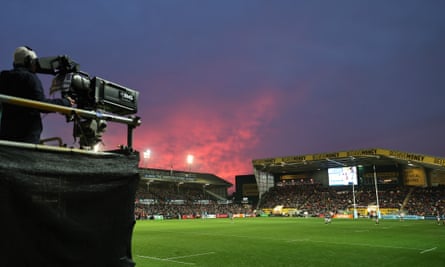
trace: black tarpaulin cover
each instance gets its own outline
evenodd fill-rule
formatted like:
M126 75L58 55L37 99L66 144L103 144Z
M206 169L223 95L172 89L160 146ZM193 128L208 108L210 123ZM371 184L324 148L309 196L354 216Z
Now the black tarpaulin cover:
M111 266L109 267L134 266L131 253L131 241L134 223L134 203L136 187L139 180L138 169L139 154L135 152L121 153L78 153L71 151L52 151L0 145L0 266L12 266L16 267L27 266Z

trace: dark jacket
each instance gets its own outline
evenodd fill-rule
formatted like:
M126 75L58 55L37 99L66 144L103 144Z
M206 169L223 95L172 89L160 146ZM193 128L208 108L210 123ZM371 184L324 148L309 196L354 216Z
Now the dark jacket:
M42 131L42 121L40 115L41 112L48 113L47 111L29 108L3 103L3 106L0 125L0 139L13 141L33 143L38 144L40 140L40 136ZM45 98L44 91L40 80L35 73L30 72L27 68L18 67L12 70L0 72L0 93L2 94L34 100L54 104L66 106L70 106L70 102L66 99L49 99Z

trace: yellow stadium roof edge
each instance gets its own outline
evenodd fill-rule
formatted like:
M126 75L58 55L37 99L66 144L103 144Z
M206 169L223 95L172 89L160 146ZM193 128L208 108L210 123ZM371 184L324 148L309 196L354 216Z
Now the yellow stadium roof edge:
M252 160L252 164L255 170L273 173L298 172L311 171L319 169L323 169L342 166L373 165L380 165L403 164L434 169L445 170L445 158L417 153L405 152L394 150L378 148L361 149L323 153L279 157L259 159Z

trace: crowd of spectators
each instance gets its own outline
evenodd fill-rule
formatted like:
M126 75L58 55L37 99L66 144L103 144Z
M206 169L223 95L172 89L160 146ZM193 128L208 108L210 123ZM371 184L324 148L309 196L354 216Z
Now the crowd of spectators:
M356 207L363 207L377 204L377 198L374 186L354 186L354 193L351 186L328 187L315 183L293 183L291 184L280 184L271 188L263 195L259 204L259 209L270 208L280 205L286 208L293 208L311 215L316 216L331 211L336 213L345 211L352 208L355 200ZM253 214L253 206L236 203L230 201L222 203L217 201L209 195L202 188L171 183L165 183L154 186L146 185L141 185L136 195L138 199L150 200L149 204L136 201L136 217L142 219L149 218L155 215L161 215L168 218L179 218L185 215L191 215L195 218L205 216L205 214L225 214L232 213ZM378 200L380 208L396 209L407 215L432 216L445 213L445 186L429 187L409 187L391 184L392 185L378 185Z
M164 218L171 218L180 219L185 217L194 218L204 218L211 214L215 215L242 214L254 214L251 208L244 205L236 204L232 203L222 204L212 202L209 204L198 204L194 203L176 204L164 204L136 205L136 219L153 219L155 215L160 215Z
M445 214L445 186L440 186L438 187L420 188L418 187L413 189L409 196L404 207L408 214L425 215L430 215Z
M140 186L137 192L137 196L135 210L136 219L151 219L158 214L164 218L183 218L183 216L195 218L202 218L210 214L252 214L253 212L251 205L233 203L232 201L219 202L209 195L201 188L194 186L169 183L159 184L153 186ZM143 204L141 200L149 200Z
M354 191L351 186L327 187L320 184L293 184L273 187L263 195L259 208L271 208L277 205L282 205L289 208L294 208L308 212L309 214L316 215L331 211L337 212L346 210L351 207L353 207L355 194L355 202L356 206L360 206L377 205L377 199L376 192L374 186L355 186ZM438 213L443 214L445 211L445 187L441 186L424 188L422 187L407 187L391 184L393 185L379 185L378 190L378 199L380 208L388 208L400 210L407 214L425 216L429 215L434 216Z

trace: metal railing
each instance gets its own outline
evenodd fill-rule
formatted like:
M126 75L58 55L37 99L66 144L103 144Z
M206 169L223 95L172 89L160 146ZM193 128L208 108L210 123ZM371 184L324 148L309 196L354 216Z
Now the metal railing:
M141 119L137 116L132 116L126 117L105 113L99 112L101 111L86 110L63 106L22 98L10 96L8 95L0 94L0 102L15 105L44 110L54 112L60 113L69 116L74 116L82 118L93 119L100 119L113 122L125 124L127 125L127 146L131 149L133 145L133 130L141 124Z

